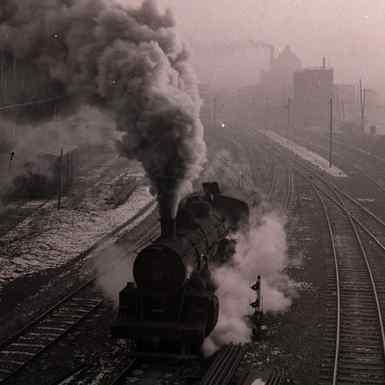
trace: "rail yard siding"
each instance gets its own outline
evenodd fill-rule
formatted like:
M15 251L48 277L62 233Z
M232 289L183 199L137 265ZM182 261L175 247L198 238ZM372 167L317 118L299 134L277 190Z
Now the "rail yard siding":
M28 218L0 240L0 292L4 285L23 275L35 273L45 269L61 266L68 262L87 249L107 233L131 218L154 199L146 186L138 186L132 194L129 200L117 208L103 211L93 210L86 212L65 209L59 210L53 209L36 224L39 228L38 234L31 234L31 223L38 218ZM148 210L126 228L132 228L146 216L152 210Z
M347 175L340 169L335 166L329 167L329 161L326 159L302 146L299 145L292 141L285 138L274 132L270 131L265 131L259 130L260 133L266 136L283 147L296 154L296 155L309 162L323 171L335 177L347 177Z

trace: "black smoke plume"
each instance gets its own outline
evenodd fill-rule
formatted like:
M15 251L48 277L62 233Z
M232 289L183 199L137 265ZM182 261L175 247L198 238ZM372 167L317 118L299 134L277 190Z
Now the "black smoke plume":
M199 118L200 102L195 75L189 63L189 54L184 43L177 36L173 16L169 10L161 13L153 0L145 0L139 8L125 7L110 0L0 0L0 50L21 66L25 64L37 68L50 85L55 85L71 106L75 105L91 104L109 112L115 118L117 129L123 133L117 147L125 156L141 161L152 183L153 189L159 194L167 194L172 201L165 204L171 211L170 215L174 216L179 199L191 186L191 182L199 175L206 158L206 148L203 139L203 128Z

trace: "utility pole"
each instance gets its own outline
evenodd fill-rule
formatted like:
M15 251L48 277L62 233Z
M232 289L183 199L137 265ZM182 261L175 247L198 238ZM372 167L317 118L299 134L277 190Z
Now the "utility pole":
M10 172L12 168L12 161L14 158L15 153L13 150L10 154L9 160L9 164L8 171Z
M362 86L362 81L360 78L360 103L361 127L361 131L364 132L365 130L365 91Z
M213 125L214 129L216 127L217 115L217 96L214 96L213 103Z
M290 97L288 98L287 111L288 109L287 121L287 139L289 139L289 135L291 126L291 103L292 101Z
M334 98L330 97L329 102L329 106L330 114L329 112L330 118L330 127L329 146L329 168L333 167L332 166L332 151L333 133L333 99Z
M57 179L58 195L57 208L59 211L61 207L62 189L62 177L63 157L63 148L61 148L60 155L58 162Z
M342 111L341 110L342 114L342 120L344 123L345 119L345 103L342 99L341 103L341 107Z
M269 127L269 100L266 96L265 101L265 130L268 130L269 129L268 125Z

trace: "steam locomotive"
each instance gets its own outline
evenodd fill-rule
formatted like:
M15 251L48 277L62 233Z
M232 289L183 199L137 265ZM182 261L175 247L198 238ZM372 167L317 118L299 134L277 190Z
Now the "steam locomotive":
M126 338L134 342L136 355L176 355L180 357L191 357L199 354L202 343L215 327L218 320L219 302L215 292L216 288L209 270L209 263L221 264L234 250L233 242L226 238L229 233L235 231L248 222L249 216L249 208L245 202L221 194L218 183L203 183L203 192L192 194L181 201L175 221L169 217L161 215L161 236L137 255L133 267L134 282L128 282L127 286L119 293L119 305L118 316L111 328L112 336L120 338Z

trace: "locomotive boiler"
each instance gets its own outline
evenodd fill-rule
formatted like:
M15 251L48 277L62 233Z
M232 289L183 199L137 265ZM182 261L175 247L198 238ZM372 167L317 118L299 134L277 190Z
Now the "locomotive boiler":
M203 183L203 192L191 194L180 202L178 211L175 219L161 215L161 237L139 252L134 262L133 269L134 282L128 282L127 286L119 293L119 306L118 315L111 329L112 335L119 338L127 338L134 342L136 355L167 354L189 357L199 353L202 342L214 328L218 320L219 302L215 292L216 288L209 271L209 263L221 264L233 250L233 242L227 239L227 235L248 223L249 211L248 205L243 201L221 194L218 183Z

